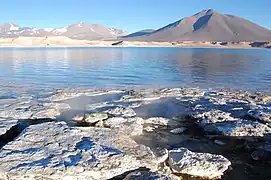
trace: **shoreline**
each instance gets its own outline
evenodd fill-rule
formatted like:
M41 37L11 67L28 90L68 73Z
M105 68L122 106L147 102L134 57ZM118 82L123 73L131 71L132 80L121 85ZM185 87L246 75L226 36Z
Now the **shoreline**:
M266 49L270 48L271 43L267 42L225 42L217 41L219 42L204 41L200 41L196 42L192 41L163 42L149 41L151 42L143 41L136 41L114 40L83 40L71 39L67 37L58 36L52 37L29 37L7 38L0 38L0 48L60 48L99 48L116 47L120 48L131 47L162 47L185 48L212 48L235 49ZM250 45L254 43L258 45ZM258 46L260 47L253 47Z
M45 46L1 46L0 44L0 49L9 48L25 49L44 48L65 48L170 48L191 49L189 48L194 49L255 49L255 50L259 49L270 50L267 48L247 47L225 47L215 46L211 47L201 46L133 46L135 45L127 46L109 46L111 45L105 46L99 46L95 45L87 46L64 46L60 45L54 46L55 45Z

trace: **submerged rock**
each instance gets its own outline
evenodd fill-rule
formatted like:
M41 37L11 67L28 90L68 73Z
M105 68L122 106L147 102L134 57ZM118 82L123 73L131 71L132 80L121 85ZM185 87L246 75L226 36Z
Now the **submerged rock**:
M130 108L126 107L117 107L115 108L107 111L107 113L109 113L111 115L115 116L128 117L132 117L136 116L136 114L134 110Z
M145 171L134 171L136 172L132 172L126 176L123 180L172 180L176 179L177 180L177 178L173 178L169 176L164 175L156 173L157 172Z
M72 117L72 120L76 122L83 122L84 120L84 115L76 115Z
M88 123L95 123L99 121L102 121L108 118L108 115L105 113L94 113L90 114L85 114L84 121Z
M218 145L222 146L226 145L226 143L222 141L218 140L215 140L214 143Z
M158 147L154 149L152 149L153 156L154 155L156 158L157 163L164 163L168 158L168 150L166 148L162 148Z
M75 115L76 116L72 117L72 120L78 123L83 123L94 124L98 122L102 122L104 120L108 119L108 115L105 113L93 113L89 114Z
M175 173L186 174L193 176L197 176L199 177L212 179L221 177L226 170L228 169L231 164L229 160L224 157L220 155L216 155L207 153L198 153L192 152L185 148L180 148L173 150L169 151L169 165Z
M108 146L96 141L95 136L89 136L89 133L93 131L93 128L84 128L84 130L79 128L70 128L63 122L57 123L53 122L30 126L24 130L21 134L15 141L11 142L3 147L0 153L0 165L7 171L9 171L9 179L81 179L107 179L112 178L125 172L139 168L141 166L140 162L135 157L124 152L112 146Z
M174 134L180 134L187 130L187 128L185 127L179 127L181 128L172 129L170 132Z
M249 110L248 113L248 115L257 120L265 123L271 123L271 113L264 112L260 110Z

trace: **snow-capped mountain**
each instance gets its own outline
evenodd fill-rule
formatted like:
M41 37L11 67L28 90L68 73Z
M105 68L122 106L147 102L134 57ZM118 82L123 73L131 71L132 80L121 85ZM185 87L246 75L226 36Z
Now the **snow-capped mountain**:
M98 24L90 24L86 22L78 22L80 23L76 23L69 26L58 28L39 28L25 27L21 27L15 24L9 23L0 24L0 37L13 37L26 36L35 37L56 36L64 36L76 39L96 40L109 39L114 39L120 36L126 35L129 33L127 32L119 29L113 28L108 28L102 25Z
M3 23L5 24L0 24L0 33L2 33L10 31L15 31L20 29L21 28L17 25L12 23Z

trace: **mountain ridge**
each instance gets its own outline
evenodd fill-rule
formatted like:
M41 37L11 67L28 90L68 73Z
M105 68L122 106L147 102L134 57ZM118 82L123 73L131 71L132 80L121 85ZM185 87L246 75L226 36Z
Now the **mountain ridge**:
M56 28L46 28L26 27L22 27L13 23L6 23L0 24L0 37L5 38L13 38L22 36L33 37L57 36L64 36L75 39L96 40L112 39L116 39L117 37L126 35L129 33L128 32L120 29L114 28L109 28L104 26L100 24L90 24L86 22L79 22L64 27Z
M257 24L243 18L237 16L226 14L222 14L212 9L206 9L195 14L191 16L185 17L179 20L162 27L151 33L146 35L130 38L127 40L152 41L184 41L188 40L193 41L271 41L271 30L265 28L258 25Z
M139 41L163 41L167 42L178 41L224 41L228 42L245 41L271 41L271 30L265 28L255 23L235 15L225 14L220 13L212 9L206 9L190 16L182 18L174 22L155 30L151 29L146 29L129 34L128 32L117 28L110 28L100 24L92 24L82 21L64 27L56 28L46 28L24 27L20 27L19 25L12 23L6 23L0 24L0 38L11 38L23 36L30 37L62 36L74 39L85 40L116 40Z

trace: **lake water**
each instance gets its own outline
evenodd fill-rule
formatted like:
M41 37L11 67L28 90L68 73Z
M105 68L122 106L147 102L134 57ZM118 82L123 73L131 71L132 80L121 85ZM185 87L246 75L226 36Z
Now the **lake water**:
M260 91L271 92L271 51L262 49L203 49L199 48L195 49L191 48L0 48L0 85L2 88L9 87L27 87L32 88L36 87L43 88L47 87L60 88L64 87L97 88L105 88L156 87L176 87L187 86L207 88L226 87L226 88L243 89L253 91Z

